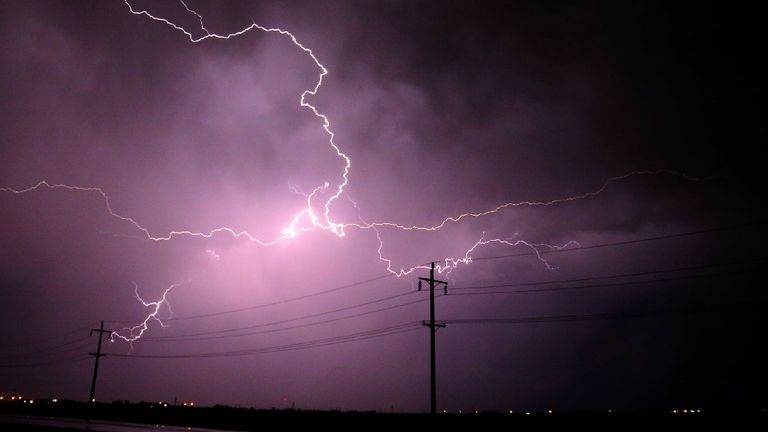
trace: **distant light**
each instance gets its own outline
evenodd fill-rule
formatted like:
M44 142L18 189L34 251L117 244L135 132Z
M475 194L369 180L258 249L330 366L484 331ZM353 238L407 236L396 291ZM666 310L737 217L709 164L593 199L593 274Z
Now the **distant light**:
M550 414L551 414L554 412L551 410L546 411Z
M52 398L52 402L56 403L57 401L58 403L58 399L54 398L53 400Z
M476 413L474 414L478 414L478 411L477 410L473 411Z
M444 409L442 412L445 413L447 413L447 410Z
M190 406L194 406L194 402L190 402Z
M166 403L162 406L167 407L168 407L168 404Z
M527 412L524 414L529 415L530 415L530 412Z
M462 414L462 412L463 411L459 410L459 414Z
M683 409L683 413L688 413L688 410L687 409Z
M92 397L91 402L95 402L95 400L97 399L93 398Z
M509 414L513 414L513 410L509 410Z
M34 400L29 400L29 403L32 404L34 403Z
M612 410L610 409L609 408L608 413L612 413Z
M701 410L699 409L695 410L698 412L696 413L701 413Z
M672 410L672 413L676 414L677 412L676 408L675 410Z

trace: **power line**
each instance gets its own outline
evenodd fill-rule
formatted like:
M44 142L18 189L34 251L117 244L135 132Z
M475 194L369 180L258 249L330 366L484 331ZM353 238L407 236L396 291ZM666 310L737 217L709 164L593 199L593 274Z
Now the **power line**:
M230 335L225 335L201 337L156 337L142 338L143 341L154 342L182 342L208 340L212 340L241 337L261 334L272 333L326 324L363 316L370 315L376 313L395 309L411 305L428 301L428 299L419 299L404 303L355 314L321 321L280 328Z
M66 332L53 335L49 336L44 339L38 341L26 342L19 343L12 346L13 349L17 348L29 346L40 345L44 345L51 341L58 341L65 337L73 334L87 331L95 322L91 322L85 326L74 329ZM64 345L82 340L82 339L72 341L63 343ZM59 346L51 347L51 350Z
M410 322L377 329L283 345L232 351L200 353L172 354L106 354L111 357L148 359L177 359L233 357L289 351L301 350L375 338L418 330L423 322ZM442 321L448 324L525 324L571 322L631 318L639 318L667 314L704 312L706 310L685 309L683 310L649 311L639 312L607 313L579 314L502 318L484 318L450 319Z
M450 295L450 297L480 295L509 294L558 291L577 290L594 288L613 287L628 286L662 282L668 282L708 277L720 277L751 273L752 272L728 272L681 276L675 277L652 279L637 281L631 281L602 284L593 284L570 286L518 290L488 291L476 292L464 292Z
M204 337L196 337L233 331L237 331L269 326L306 319L338 312L397 298L412 293L408 292L396 295L332 310L298 317L250 326L217 331L175 336L143 338L145 341L166 342L176 342L220 339L242 337L309 327L335 322L399 308L426 301L426 299L421 299L378 309L322 321L281 328L239 334ZM473 286L454 288L455 290L529 286L580 281L627 277L710 268L715 267L736 265L740 263L725 263L667 269L584 278L561 280L479 286ZM576 286L543 288L532 290L521 290L496 292L462 293L453 295L474 295L512 293L525 293L547 291L555 291L633 285L658 282L665 282L709 276L720 276L716 274L704 274L679 277L655 279L640 281L631 281L612 284L596 284ZM69 352L83 348L83 343L73 348L59 351L40 350L26 353L18 353L22 355L56 355ZM64 347L87 339L89 338L82 338L49 348Z
M296 297L234 309L195 315L168 318L163 320L168 322L206 318L231 314L275 306L318 296L366 284L395 276L392 272L367 279ZM543 254L569 252L638 243L663 240L729 230L764 224L768 221L761 220L745 224L724 226L706 229L631 240L597 244L566 249L560 249L539 251L538 254ZM537 255L537 252L526 252L522 253L472 258L472 261L478 261ZM107 322L117 324L135 323L137 320L112 320Z
M360 281L355 282L308 294L281 300L277 301L259 304L246 307L209 313L171 318L166 319L163 321L178 321L213 317L231 314L264 308L288 303L302 300L347 289L366 284L394 276L393 274L390 273ZM113 320L107 322L114 323L135 323L135 320Z
M199 336L218 335L226 333L265 327L308 319L340 312L365 306L378 303L412 294L414 293L410 291L390 296L348 306L302 316L263 323L242 327L189 334L170 336L171 338L194 337ZM162 339L162 337L155 337L156 340Z
M0 368L29 368L45 366L52 365L63 365L73 363L78 363L88 359L88 356L84 355L80 355L68 358L36 363L29 363L7 364L0 364Z
M58 350L59 348L63 348L68 347L72 345L80 343L82 346L82 342L88 339L88 337L83 337L78 339L69 341L53 346L32 351L23 351L11 353L1 354L0 355L31 355L42 354L50 352L54 352L54 350Z
M459 319L449 319L444 321L449 324L517 324L548 323L571 322L601 320L622 318L641 317L652 315L655 313L599 313L595 314L565 315L543 316L509 318L481 318Z
M228 335L223 335L205 336L215 332L209 332L186 335L159 337L150 337L141 339L148 342L181 342L224 339L241 337L285 331L301 328L305 328L360 317L428 301L428 299L420 299L412 301L378 309L321 321L280 328ZM598 285L590 285L571 287L560 287L521 291L485 292L452 294L455 296L466 295L477 295L503 293L514 293L548 291L552 290L581 289L596 287L604 287L615 286L618 284L600 284ZM296 321L307 318L309 316L304 316L291 319L259 324L258 327L265 327L278 324L287 321ZM656 279L658 280L640 281L635 281L631 283L639 283L663 281L667 281L669 279ZM328 314L325 312L315 315L323 315ZM239 329L254 328L252 326Z
M281 328L229 335L223 333L234 332L288 323L331 314L393 299L413 293L407 292L399 294L331 310L297 317L242 327L206 332L168 336L162 336L142 338L146 341L163 342L169 341L178 342L197 340L211 340L242 337L309 327L350 319L390 310L426 301L426 299L413 301L378 309L322 321ZM633 277L673 272L688 271L743 264L753 264L764 260L755 260L754 262L744 263L735 263L713 264L665 269L582 278L507 284L501 284L481 286L471 286L455 288L457 290L462 290L510 287L535 286L559 283L567 283L627 277ZM615 286L617 284L597 284L571 287L555 287L530 290L504 291L509 292L523 293L580 289L599 287ZM670 280L680 280L677 278L668 278L643 281L630 281L634 284L650 282L664 282ZM692 275L685 278L709 276L707 275ZM453 295L469 295L461 293ZM476 294L485 294L485 292Z
M540 281L486 285L456 287L452 290L465 290L516 287L546 285L551 284L581 282L596 280L601 280L652 275L714 268L719 267L726 267L743 265L748 266L763 262L767 259L757 259L752 261L742 262L718 263L714 263L702 265L673 268L646 271L629 273L622 273L607 275L545 281Z
M13 358L46 357L55 356L72 352L77 351L85 350L88 344L86 343L81 343L76 346L61 350L53 351L42 351L23 353L10 353L3 355L7 358Z
M312 348L321 347L381 337L413 331L421 328L421 322L411 322L398 325L326 338L324 338L290 344L241 350L217 352L198 353L176 354L145 355L139 354L107 354L111 357L151 359L176 359L209 358L235 357L269 353L302 350Z
M709 313L714 309L719 311L720 308L707 307L709 308L696 308L638 311L610 313L574 314L523 317L481 318L449 319L443 321L449 324L524 324L551 323L572 322L602 320L633 318L640 318L667 315Z

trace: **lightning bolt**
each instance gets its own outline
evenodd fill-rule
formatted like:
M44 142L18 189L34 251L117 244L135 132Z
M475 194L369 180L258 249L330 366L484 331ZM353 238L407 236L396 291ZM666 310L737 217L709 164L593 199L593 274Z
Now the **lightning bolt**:
M329 231L339 237L344 237L348 229L373 230L378 241L378 259L387 266L387 271L400 278L416 270L430 268L425 265L394 269L391 258L385 256L380 229L385 228L403 231L420 231L433 232L468 219L480 218L498 214L512 208L550 206L591 198L601 194L613 183L637 176L668 174L694 181L703 181L680 172L668 170L639 170L606 179L599 188L576 195L552 199L548 201L529 201L507 202L485 210L446 217L434 225L410 225L391 222L366 222L360 215L360 208L352 201L358 212L360 222L344 223L331 220L331 207L342 195L349 196L345 189L349 182L351 160L334 141L335 136L329 118L306 100L318 92L328 71L309 48L300 43L292 33L279 28L264 27L254 22L250 25L236 32L224 34L213 33L206 28L202 15L187 5L183 0L179 0L184 9L199 20L202 36L196 37L188 30L164 18L156 16L145 10L138 10L127 0L122 0L133 15L143 16L166 25L184 34L191 42L196 44L210 39L227 40L254 30L281 35L290 39L294 46L307 54L320 72L314 86L302 92L299 99L300 106L310 110L319 121L328 137L328 143L343 165L340 181L333 186L328 182L313 188L310 193L303 193L294 185L289 183L289 188L306 198L305 205L290 220L280 234L271 239L262 240L246 231L223 226L204 232L181 230L170 231L163 235L156 235L133 218L118 213L114 210L109 196L102 188L50 183L44 180L24 189L1 187L0 192L23 194L45 188L98 194L102 198L104 206L109 215L131 225L142 234L145 239L156 242L168 241L181 236L208 238L220 233L226 233L235 238L243 238L263 246L271 246L310 231L319 230ZM551 270L556 268L542 257L541 250L556 250L578 245L573 241L559 246L530 242L522 240L486 239L484 235L460 257L455 258L447 257L435 267L438 272L448 274L460 264L471 264L472 255L479 247L493 244L514 247L527 247L534 252L538 260ZM113 333L111 339L132 342L139 339L148 330L151 320L165 326L157 316L163 305L168 306L167 295L181 283L166 288L160 300L153 302L144 301L138 294L138 285L134 284L136 297L144 306L153 309L142 323ZM216 258L218 254L208 248L207 253ZM327 194L331 194L320 204L315 203ZM317 204L323 208L320 213L315 211Z
M576 195L557 198L546 201L529 201L509 202L501 204L493 208L479 212L469 212L454 216L445 217L439 224L432 226L404 225L388 222L380 222L360 225L352 224L347 225L359 228L388 227L406 231L436 231L444 227L450 223L457 223L464 219L474 218L478 218L495 214L507 209L518 207L529 207L552 206L565 203L582 200L599 195L605 191L611 184L632 177L665 174L681 177L687 180L700 182L708 180L711 178L704 178L692 177L685 173L672 170L661 169L659 170L637 170L629 172L619 176L611 177L605 180L601 186L597 189Z
M144 333L148 330L150 321L156 321L162 327L167 327L158 316L162 306L165 305L171 313L170 305L167 300L167 296L173 289L185 284L189 283L189 281L185 282L173 284L166 288L159 300L152 302L147 302L139 295L138 284L134 282L134 288L135 296L143 306L153 309L142 322L135 326L122 329L124 334L118 331L113 331L110 335L110 340L114 342L117 339L121 339L127 342L131 343L141 338Z
M290 225L283 230L283 235L274 241L266 243L273 244L282 239L296 237L299 233L317 228L328 229L340 237L345 235L344 229L345 225L333 222L330 217L330 205L340 197L349 182L348 176L351 165L351 160L334 142L335 135L331 128L330 120L315 107L306 100L307 96L315 96L329 71L319 61L312 50L302 45L292 33L279 28L270 28L254 23L236 32L223 35L209 32L205 26L202 16L190 8L183 0L179 0L186 10L194 15L199 19L201 28L205 34L197 38L189 31L163 18L155 16L145 10L135 10L128 0L123 0L133 15L144 15L153 20L164 23L185 34L192 43L198 43L211 38L225 40L242 35L254 29L269 33L276 33L288 37L294 45L309 55L315 64L321 71L313 88L303 91L300 97L300 106L311 110L314 115L321 120L323 128L329 138L328 142L339 158L343 160L344 166L342 180L335 188L335 192L323 204L324 209L323 220L317 217L313 210L311 203L317 193L330 187L328 183L314 189L307 198L307 207L301 210L291 221ZM310 228L298 227L299 223L303 216L307 216L312 224Z

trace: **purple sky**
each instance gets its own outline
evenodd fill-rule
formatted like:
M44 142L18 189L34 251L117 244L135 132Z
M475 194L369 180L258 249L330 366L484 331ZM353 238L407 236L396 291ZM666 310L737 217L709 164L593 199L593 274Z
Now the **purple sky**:
M429 408L429 335L417 322L429 318L425 292L416 292L418 270L300 299L296 298L388 275L376 233L367 223L433 227L452 215L485 211L509 202L545 202L600 191L596 195L550 205L514 206L486 216L451 222L436 231L413 231L378 225L382 253L395 272L447 257L460 258L481 238L555 245L577 242L583 249L543 255L551 269L524 246L478 245L472 257L506 257L458 265L448 276L450 296L437 299L437 317L450 323L438 332L438 409L559 410L764 404L765 358L757 344L766 297L756 282L764 259L763 208L756 146L764 132L758 102L765 95L764 76L753 58L760 34L754 11L663 5L558 5L457 2L188 2L212 33L230 34L256 23L289 31L329 70L318 93L306 99L330 120L336 143L351 161L349 182L330 208L332 223L349 224L342 238L329 230L322 208L343 180L344 160L331 148L320 118L299 104L301 93L314 87L322 70L289 37L255 29L237 37L193 43L180 30L132 12L121 0L62 2L0 2L0 209L0 393L16 391L36 397L87 398L96 339L87 333L101 319L111 331L139 324L152 310L135 299L134 285L145 302L156 301L175 283L159 313L167 328L154 321L133 347L120 340L106 345L107 356L99 369L98 400L179 400L247 406L421 411ZM328 182L312 202L321 227L267 247L225 231L207 237L179 235L168 241L151 241L136 225L161 238L176 230L207 233L223 226L271 242L308 203L303 195ZM132 2L133 8L172 21L198 38L205 35L196 17L177 2ZM141 358L246 351L326 340L334 345L214 358ZM101 188L109 197L112 210L137 224L110 215L99 192L42 188L17 194L45 179L48 183ZM449 320L566 317L558 322L461 324ZM373 331L402 325L407 332L371 338ZM508 285L577 279L567 284ZM642 170L653 171L613 181L607 179ZM327 339L360 333L362 340Z

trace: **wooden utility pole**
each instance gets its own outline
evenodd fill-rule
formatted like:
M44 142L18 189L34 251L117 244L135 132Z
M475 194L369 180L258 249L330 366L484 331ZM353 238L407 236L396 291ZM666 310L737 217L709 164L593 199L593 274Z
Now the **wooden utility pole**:
M431 262L430 277L426 278L419 277L419 291L421 291L422 281L429 283L430 291L430 317L429 321L423 321L423 325L430 328L430 348L431 360L430 364L431 378L431 398L430 411L433 415L437 413L436 394L436 360L435 333L437 327L445 327L445 323L435 323L434 291L436 286L443 284L447 295L447 282L434 279L435 263Z
M102 338L105 333L113 333L109 330L104 330L104 321L101 321L100 328L98 329L91 329L90 334L92 336L94 332L98 333L98 338L97 349L96 353L90 353L88 354L95 357L95 361L89 399L90 402L95 402L95 392L96 384L99 362L100 357L107 355L101 353Z

